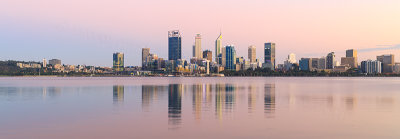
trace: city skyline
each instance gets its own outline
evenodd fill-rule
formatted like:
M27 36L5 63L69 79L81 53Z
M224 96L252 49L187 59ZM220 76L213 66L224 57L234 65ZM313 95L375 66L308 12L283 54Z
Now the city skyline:
M112 66L109 57L110 53L117 52L124 52L127 66L141 66L141 55L140 48L148 47L160 57L168 58L166 31L178 29L182 32L182 59L190 59L194 40L193 36L198 33L202 35L202 50L208 49L215 52L215 40L221 31L223 36L221 47L234 44L238 56L246 57L248 45L255 45L258 50L262 50L264 42L275 42L279 47L276 53L276 63L283 63L288 53L294 53L299 57L321 57L332 51L339 57L343 57L346 49L355 49L359 51L359 61L370 59L375 59L375 55L390 54L398 55L400 51L398 46L399 42L397 35L400 30L400 21L397 17L400 13L398 7L399 1L387 1L383 2L371 0L357 1L339 1L331 2L310 0L309 2L277 1L253 1L242 3L235 1L202 1L193 6L193 1L182 2L175 0L166 2L162 1L131 2L125 1L89 1L79 2L73 1L63 3L45 0L39 2L25 1L27 7L18 2L6 0L0 3L0 20L2 20L0 36L0 47L4 49L0 53L0 60L31 60L40 61L44 58L49 59L62 59L66 64L81 65ZM261 60L263 55L261 51L257 51L257 59ZM168 8L170 4L175 4L180 7L176 9ZM167 16L172 13L183 13L178 16ZM225 10L226 5L237 10ZM47 3L45 7L38 3ZM396 57L395 61L400 61L400 57ZM155 7L145 9L150 5Z

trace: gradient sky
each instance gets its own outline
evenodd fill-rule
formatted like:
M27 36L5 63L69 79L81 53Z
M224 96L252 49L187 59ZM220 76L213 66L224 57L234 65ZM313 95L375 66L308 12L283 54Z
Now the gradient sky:
M125 65L140 65L142 47L151 47L151 53L157 54L161 57L167 58L167 31L179 28L183 37L183 58L188 59L192 56L192 47L196 33L202 34L202 49L211 49L214 53L214 42L221 29L223 36L223 45L232 44L236 47L237 55L247 57L247 47L254 44L257 48L257 58L263 61L263 43L268 42L276 42L277 63L282 63L289 53L294 52L299 60L302 57L321 57L332 51L337 52L337 61L345 54L345 50L351 48L356 49L381 48L400 45L400 0L338 0L332 1L310 0L218 0L112 0L0 0L0 60L30 60L39 61L43 58L49 59L56 58L61 59L64 64L80 64L106 66L112 66L112 53L118 51L125 53ZM396 54L395 61L400 61L399 49L391 49L387 50L377 49L374 51L359 52L359 60L376 59L376 55L385 54Z

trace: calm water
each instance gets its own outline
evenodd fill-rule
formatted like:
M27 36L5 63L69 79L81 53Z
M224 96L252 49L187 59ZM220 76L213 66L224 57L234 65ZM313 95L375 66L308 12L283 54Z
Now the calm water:
M400 139L400 78L252 78L84 78L58 78L54 77L32 78L3 78L0 81L0 139L17 138L42 138L46 139L63 138L67 139L76 138L93 138L97 139L126 138L294 138L320 139L325 138L367 138L376 139L387 138Z

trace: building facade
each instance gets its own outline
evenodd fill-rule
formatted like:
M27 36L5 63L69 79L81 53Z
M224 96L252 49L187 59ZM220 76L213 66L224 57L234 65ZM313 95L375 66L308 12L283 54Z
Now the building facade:
M215 61L218 63L216 64L221 64L220 53L222 56L221 47L222 35L221 32L215 42Z
M208 50L204 50L206 51L203 51L202 58L205 59L206 59L210 62L212 62L212 51Z
M234 46L230 45L229 45L225 47L224 46L225 58L225 69L228 70L236 70L236 52Z
M173 30L168 32L168 60L176 60L181 59L181 36L179 30Z
M305 71L310 71L312 67L311 63L312 65L312 59L310 58L301 58L299 61L299 66L300 70Z
M147 58L150 54L150 48L142 48L142 68L144 68L145 70L147 63Z
M249 46L248 49L248 58L250 61L252 63L256 62L256 48L253 44L252 46Z
M381 62L377 60L374 61L370 60L365 60L367 61L362 61L361 64L361 70L363 73L370 74L378 74L382 73L382 62Z
M328 54L326 58L326 69L333 69L336 63L335 59L335 55L334 52L332 52Z
M195 45L193 47L193 57L200 59L204 58L202 57L201 42L201 36L200 34L196 34L195 39Z
M264 46L264 61L266 68L270 68L271 70L275 70L275 64L276 66L275 59L275 43L272 43L268 42L270 43L265 43Z
M113 54L113 70L119 72L119 71L123 71L124 69L124 54L119 52L117 52Z
M377 56L377 60L381 62L382 62L382 73L392 73L393 71L393 67L395 63L394 59L394 55L392 54L388 54L390 55L385 55Z
M50 61L49 59L49 64L53 66L58 65L56 64L61 65L61 60L57 59L51 59Z

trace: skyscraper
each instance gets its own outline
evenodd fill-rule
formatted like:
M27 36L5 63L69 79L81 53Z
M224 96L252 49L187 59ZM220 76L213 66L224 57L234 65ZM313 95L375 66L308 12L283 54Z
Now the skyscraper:
M218 60L219 56L220 53L221 55L221 45L222 35L220 32L220 34L216 40L215 43L215 56L216 60L215 60L218 64L222 64L217 62L221 61L222 60Z
M203 51L203 58L209 60L211 63L212 61L212 51L208 50L204 50L206 51Z
M328 54L326 58L326 69L333 69L335 65L336 60L335 62L335 56L334 52L332 52Z
M199 34L198 33L195 37L195 44L193 48L193 57L200 59L202 59L202 55L201 44L201 35Z
M301 60L299 60L299 66L300 70L306 71L310 71L312 68L312 59L308 58L301 58Z
M392 73L393 71L393 66L395 65L394 56L393 54L388 54L390 55L385 55L377 56L377 60L381 62L382 62L382 72L385 73Z
M230 70L235 70L236 68L235 63L236 65L236 54L234 46L230 45L229 45L225 47L224 46L223 50L225 53L225 69Z
M357 57L357 50L352 49L348 49L347 51L346 49L346 57Z
M356 68L358 67L357 56L357 50L351 49L347 50L346 51L346 57L342 57L341 60L341 65L344 66L348 66L352 68Z
M250 63L252 63L256 62L256 47L253 45L252 45L248 47L248 58L250 61Z
M142 68L146 68L147 64L147 58L150 54L150 48L142 48Z
M125 70L124 69L124 54L119 52L115 52L117 53L113 53L113 67L114 71L118 71L117 72Z
M176 60L181 59L181 36L179 30L173 30L168 32L168 59L171 60Z
M296 55L294 53L290 53L288 56L288 60L287 58L288 62L293 64L297 62L296 57Z
M270 43L271 42L263 44L265 45L264 50L264 62L267 68L270 68L271 70L275 70L275 43Z

